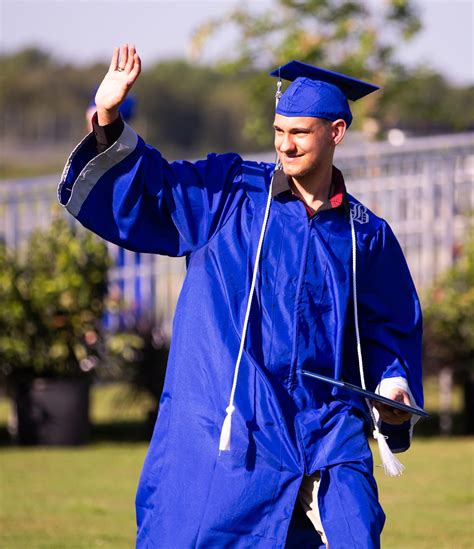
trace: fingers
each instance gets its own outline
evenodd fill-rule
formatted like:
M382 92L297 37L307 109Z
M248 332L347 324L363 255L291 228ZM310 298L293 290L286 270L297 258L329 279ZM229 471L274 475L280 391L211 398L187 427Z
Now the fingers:
M381 417L384 422L395 425L400 425L404 423L410 419L411 415L407 413L392 409L388 409L380 412Z
M124 71L126 67L129 55L129 49L128 44L123 44L120 49L120 60L118 64L118 68L122 71Z
M378 402L373 402L374 406L378 411L382 420L386 423L397 425L404 423L410 419L411 415L410 413L400 410ZM409 404L409 401L406 403Z
M141 62L140 58L136 52L136 49L134 45L123 44L120 48L116 47L114 49L111 62L109 68L110 71L115 71L124 72L128 74L132 77L133 81L137 78L141 71Z
M388 397L392 399L397 401L402 402L408 405L411 405L411 402L409 396L407 392L399 388L396 388L389 392Z
M409 396L405 391L403 394L403 400L404 404L406 404L410 406L412 406L412 404L411 400Z
M125 65L124 64L124 69L126 72L130 72L132 70L134 62L134 56L136 52L135 47L133 44L128 50L127 55L127 61Z
M382 420L388 423L397 425L405 422L409 420L412 415L408 412L404 411L380 404L380 407L377 407L381 416ZM404 404L411 405L410 397L407 392L400 388L394 388L388 395L388 397L396 401L403 402Z
M141 71L141 60L139 56L135 53L133 58L134 64L133 62L133 67L130 73L130 75L133 79L134 80L138 77Z
M111 61L109 68L110 71L114 71L117 69L119 56L119 48L117 47L115 47L113 53Z

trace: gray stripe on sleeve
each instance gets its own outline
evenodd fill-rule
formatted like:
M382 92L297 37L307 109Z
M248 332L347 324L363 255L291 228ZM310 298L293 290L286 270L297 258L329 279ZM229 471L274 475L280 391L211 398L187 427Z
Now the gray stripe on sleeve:
M134 151L138 142L138 136L132 128L124 123L124 129L118 140L104 152L99 154L86 164L73 184L70 198L64 206L76 218L82 206L88 195L102 176ZM90 133L74 150L69 157L64 169L58 191L58 197L60 200L62 186L64 185L68 172L75 155L79 149L91 137Z

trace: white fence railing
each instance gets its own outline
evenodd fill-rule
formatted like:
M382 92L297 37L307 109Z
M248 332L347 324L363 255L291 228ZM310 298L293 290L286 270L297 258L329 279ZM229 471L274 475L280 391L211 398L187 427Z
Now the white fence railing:
M348 190L371 209L389 221L404 250L418 289L426 288L436 276L452 265L460 246L473 227L474 197L474 133L455 135L408 139L401 147L394 147L386 143L375 143L342 147L337 153L335 163L344 173ZM115 260L115 265L110 274L110 290L123 298L137 314L148 313L153 319L162 323L165 333L170 334L174 308L185 272L184 260L144 254L136 254L109 244L110 251ZM49 226L51 208L56 199L57 178L49 176L32 179L0 182L0 238L5 240L9 247L18 248L33 229ZM272 160L273 154L255 156L258 160Z
M452 265L462 243L473 226L474 200L474 133L465 135L412 139L398 149L382 144L367 151L362 165L361 159L352 155L342 156L340 166L346 175L350 192L379 215L389 221L403 248L417 287L421 289L431 284L436 277Z

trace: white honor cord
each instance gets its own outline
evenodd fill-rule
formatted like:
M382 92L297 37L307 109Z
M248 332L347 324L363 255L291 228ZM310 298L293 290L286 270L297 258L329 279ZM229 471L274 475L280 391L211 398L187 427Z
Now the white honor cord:
M223 451L230 451L231 429L232 415L235 410L234 401L235 394L239 370L246 339L247 330L256 282L259 266L259 262L263 245L264 237L269 215L272 196L272 190L274 175L278 168L278 162L275 167L275 171L272 177L269 188L265 212L256 254L248 300L244 321L238 355L236 361L232 386L228 407L226 409L226 416L223 423L220 436L219 449L219 454Z
M219 445L219 454L223 451L230 451L232 415L235 410L234 400L241 359L245 343L250 313L256 282L260 257L272 199L272 190L275 173L280 167L280 163L277 156L275 164L275 170L272 176L269 188L267 202L254 265L251 284L241 337L239 350L234 370L234 375L228 407L226 409L226 415L221 430ZM275 97L275 106L278 106L279 101L282 94L281 89L282 83L279 77Z
M404 469L403 465L391 451L387 443L386 438L380 431L378 424L372 409L372 405L369 399L365 399L374 427L373 436L377 441L382 462L385 472L389 476L397 476L401 475ZM351 210L350 217L352 248L352 279L353 293L354 319L357 348L357 352L361 385L364 390L366 389L365 379L359 329L357 295L356 272L356 253L357 249L354 223Z

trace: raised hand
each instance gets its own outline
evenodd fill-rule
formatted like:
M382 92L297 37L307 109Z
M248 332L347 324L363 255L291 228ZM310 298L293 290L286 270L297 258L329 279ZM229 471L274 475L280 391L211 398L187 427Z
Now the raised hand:
M123 44L120 49L116 47L113 53L109 69L98 89L95 98L99 125L108 125L119 117L119 107L132 87L139 75L141 70L141 61L133 45Z

